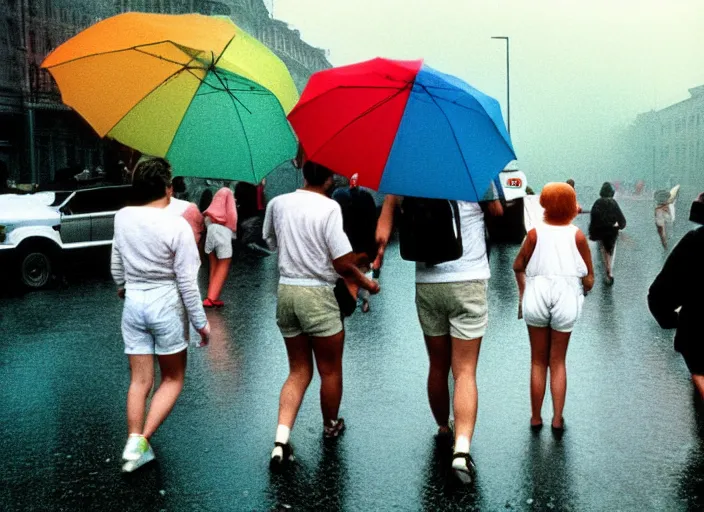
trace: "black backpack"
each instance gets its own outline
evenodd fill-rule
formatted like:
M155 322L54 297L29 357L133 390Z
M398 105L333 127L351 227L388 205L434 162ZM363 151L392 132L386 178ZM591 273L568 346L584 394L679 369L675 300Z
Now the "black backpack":
M401 257L406 260L426 263L427 267L448 261L458 260L462 255L463 251L459 209L457 201L437 199L426 199L410 197L405 197L401 204L401 212L399 226L400 248Z

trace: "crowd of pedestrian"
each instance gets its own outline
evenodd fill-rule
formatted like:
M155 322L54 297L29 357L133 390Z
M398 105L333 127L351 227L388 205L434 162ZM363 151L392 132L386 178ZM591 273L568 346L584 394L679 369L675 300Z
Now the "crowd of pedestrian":
M323 438L337 438L346 428L339 413L343 387L342 360L345 341L344 317L352 313L344 301L362 302L362 311L369 310L369 296L381 291L377 278L394 226L398 221L402 258L415 262L416 308L428 355L427 393L439 440L452 448L452 469L461 482L471 482L474 468L470 450L477 416L478 395L476 373L482 339L488 327L487 287L491 276L486 239L485 215L502 215L501 203L491 195L479 203L386 196L379 215L372 195L359 186L357 175L333 194L334 178L332 171L311 161L302 165L303 188L274 198L266 206L259 195L251 206L260 214L262 243L278 254L279 277L276 318L288 356L289 372L280 392L278 421L270 460L272 469L283 469L293 458L291 431L316 367L319 375ZM123 455L124 471L132 471L155 458L148 440L172 410L183 386L189 333L196 332L201 346L207 344L210 330L204 307L223 307L219 298L232 259L232 241L239 229L235 195L230 188L219 189L203 216L195 205L173 196L183 192L180 180L172 178L168 162L158 158L139 163L132 178L135 203L116 214L111 270L124 304L122 332L132 374L127 403L128 439ZM614 197L614 187L606 182L590 212L584 212L577 201L573 182L547 184L536 198L541 217L534 219L513 265L519 292L518 317L526 321L531 350L530 392L531 408L530 429L537 431L543 427L542 408L549 377L553 411L550 428L558 439L564 432L567 377L565 360L571 334L581 315L584 299L594 285L594 271L587 236L571 222L580 213L590 213L589 238L597 242L603 259L607 284L613 284L613 258L619 232L627 223ZM651 309L663 328L678 328L675 348L683 354L699 392L704 396L704 356L696 340L695 318L702 305L692 270L702 249L704 227L689 233L673 251L649 295ZM207 296L202 301L196 280L201 261L198 245L203 234L210 267ZM704 193L693 206L691 220L704 224ZM148 407L147 400L154 384L154 357L161 371L160 382ZM451 371L454 385L452 402L448 378Z

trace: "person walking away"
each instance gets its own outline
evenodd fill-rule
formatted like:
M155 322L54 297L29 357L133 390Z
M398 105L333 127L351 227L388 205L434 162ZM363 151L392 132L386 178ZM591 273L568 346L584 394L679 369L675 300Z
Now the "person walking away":
M201 337L201 346L207 343L210 329L200 299L197 281L200 258L190 229L185 220L165 211L172 193L170 166L166 160L159 158L140 163L135 170L132 184L135 202L141 205L123 208L115 216L114 238L111 259L111 272L118 289L118 296L124 299L122 322L122 334L130 365L131 379L127 400L128 441L123 452L123 471L131 472L155 458L149 439L170 413L183 387L185 377L188 321L194 325ZM147 409L146 401L154 383L154 359L156 355L162 377Z
M238 212L238 238L242 245L253 251L267 255L271 254L266 245L262 237L263 220L265 215L266 203L264 191L266 180L263 178L259 185L255 185L244 182L238 182L235 188L235 196Z
M700 396L704 399L704 345L702 340L700 315L704 309L704 275L701 271L701 262L704 255L704 203L704 192L692 204L689 220L701 226L686 234L674 248L668 257L662 269L649 289L648 298L649 310L663 329L676 329L674 347L683 357L692 377L693 382Z
M675 210L675 204L679 191L680 186L678 185L670 190L659 190L655 192L654 197L656 205L654 214L656 227L662 244L664 249L668 250L667 224L671 226L674 222Z
M263 235L270 248L278 251L278 266L280 274L276 319L287 349L290 371L281 391L275 443L270 462L272 470L279 469L294 457L289 440L304 395L312 379L314 358L321 380L320 398L323 421L323 434L325 438L335 438L345 429L345 422L338 415L342 394L342 358L345 334L339 308L333 290L338 275L373 293L379 292L379 285L362 274L356 266L356 258L344 230L340 206L327 196L333 183L331 171L310 161L303 165L304 187L296 191L276 197L268 204L264 222Z
M519 291L519 318L524 318L528 328L531 347L531 366L530 389L532 415L530 423L532 430L539 430L543 425L541 412L545 393L548 369L550 374L550 388L553 404L552 431L559 436L564 432L563 412L566 394L566 354L572 331L581 314L584 296L594 285L594 276L590 249L586 237L572 222L579 212L574 189L567 184L549 183L543 188L540 198L541 205L545 208L544 221L528 232L513 266Z
M340 204L343 220L343 228L349 239L353 250L357 254L362 256L369 262L361 267L362 272L369 273L371 269L369 263L375 259L377 251L376 242L377 211L373 196L369 191L359 186L357 173L351 177L349 186L336 189L331 197ZM370 309L369 292L348 283L348 287L352 296L362 300L362 312L367 313Z
M210 205L204 213L206 231L205 252L209 258L209 283L207 295L203 302L205 308L223 307L224 303L219 299L230 268L233 252L232 242L237 229L237 210L234 196L231 188L223 187L216 192Z
M615 257L616 242L620 231L626 228L626 220L618 204L614 199L615 189L608 181L602 185L600 192L600 198L596 200L591 210L589 230L589 240L597 241L606 272L605 283L612 286L614 281L613 272L613 261Z
M188 223L193 233L194 239L198 248L200 245L200 240L205 229L204 218L196 204L176 197L171 197L170 202L165 210L177 216L183 217Z
M450 423L450 398L448 378L451 369L454 381L454 446L452 469L462 483L471 483L474 463L469 451L476 421L478 398L476 382L476 371L481 343L488 323L487 286L490 274L485 235L484 211L479 203L457 201L462 245L462 251L459 259L436 264L416 263L416 307L429 358L427 386L430 407L438 427L438 440L452 440L453 432ZM399 196L386 195L377 229L378 253L372 267L379 269L392 231L394 212L403 201ZM491 215L500 215L503 210L499 200L486 201L486 210Z
M566 182L576 193L576 189L575 180L571 178L566 181ZM580 214L586 213L590 213L590 211L584 210L581 205L577 201L577 213Z

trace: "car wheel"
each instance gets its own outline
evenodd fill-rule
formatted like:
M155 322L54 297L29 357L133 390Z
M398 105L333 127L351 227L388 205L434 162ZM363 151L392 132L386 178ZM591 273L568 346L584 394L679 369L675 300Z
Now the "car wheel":
M20 261L20 276L23 284L28 287L34 289L40 289L46 287L50 281L52 273L52 262L50 256L45 252L40 249L38 250L29 250L22 255Z

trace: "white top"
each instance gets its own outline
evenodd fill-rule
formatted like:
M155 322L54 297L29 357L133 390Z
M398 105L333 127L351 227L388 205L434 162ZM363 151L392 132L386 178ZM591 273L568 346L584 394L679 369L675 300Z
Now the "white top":
M187 201L172 197L169 204L165 209L165 210L178 216L182 216L190 205L191 203Z
M571 224L566 226L557 226L542 223L536 226L537 242L534 250L526 269L526 277L544 276L549 277L564 277L581 278L587 275L587 266L578 250L576 242L577 227Z
M459 259L428 267L423 263L416 263L416 283L435 283L456 282L474 280L486 280L490 278L490 270L486 248L484 215L479 204L462 201L458 201L460 217L460 226L462 234L463 255Z
M319 286L335 283L339 276L334 269L331 261L353 251L344 230L341 209L337 202L321 194L300 189L294 192L278 196L268 203L263 226L263 236L270 248L279 252L278 263L281 284L308 286Z
M200 257L191 229L186 220L164 209L149 207L127 207L120 210L115 216L111 268L112 276L118 286L124 286L128 293L130 289L146 290L164 286L177 286L191 322L196 329L202 328L207 322L203 308L197 281L197 277L200 264Z

